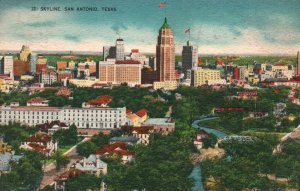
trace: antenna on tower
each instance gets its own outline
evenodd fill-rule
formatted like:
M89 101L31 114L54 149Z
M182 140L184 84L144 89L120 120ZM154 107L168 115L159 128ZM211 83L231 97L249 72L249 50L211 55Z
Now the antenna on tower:
M122 38L121 37L121 33L118 29L116 32L117 36L118 34L118 39Z

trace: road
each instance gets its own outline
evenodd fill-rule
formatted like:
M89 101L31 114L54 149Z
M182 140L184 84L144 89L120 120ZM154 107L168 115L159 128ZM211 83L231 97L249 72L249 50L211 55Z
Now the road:
M47 165L43 168L43 172L44 172L43 178L38 189L37 189L38 191L49 185L53 184L54 182L55 177L67 170L77 161L83 158L79 156L78 157L77 151L76 149L78 145L86 141L90 140L90 138L84 138L81 142L71 148L66 152L63 155L67 157L70 161L66 167L59 169L61 170L56 170L56 168L55 163L51 163Z

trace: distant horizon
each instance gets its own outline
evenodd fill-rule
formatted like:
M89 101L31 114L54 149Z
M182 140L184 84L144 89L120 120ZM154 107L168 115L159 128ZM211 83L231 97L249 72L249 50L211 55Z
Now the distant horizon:
M276 1L272 0L209 0L187 0L183 2L178 0L166 1L166 6L162 8L158 7L161 0L142 0L138 2L131 0L116 0L112 1L106 0L80 0L72 1L50 0L31 0L25 1L12 0L8 1L0 1L1 8L0 17L0 49L18 50L24 43L34 50L47 51L51 50L58 51L102 51L102 47L116 44L114 40L120 37L125 40L125 51L136 48L143 52L155 53L158 31L166 16L174 34L176 54L180 54L183 45L189 40L199 47L199 54L216 55L224 54L245 55L294 55L300 48L300 5L299 0ZM64 7L88 7L97 7L99 11L64 11ZM62 11L42 11L41 7L60 7ZM102 7L111 7L116 11L103 11ZM32 11L32 7L37 7L36 11Z
M275 56L281 57L279 56L297 57L297 52L293 53L295 54L279 54L275 53L263 54L258 54L252 53L246 54L244 53L242 54L228 53L212 54L198 53L199 56L273 56L277 57ZM30 48L30 51L35 53L42 54L66 54L66 55L69 54L70 50L31 50ZM81 51L71 50L72 54L87 55L98 55L102 56L103 52L93 51ZM16 50L0 50L0 56L4 53L6 54L11 53L15 54L20 52L21 48L19 50L15 49ZM153 52L141 52L140 50L140 53L147 55L154 55L157 53ZM125 54L130 54L130 51L125 51ZM176 53L176 56L181 56L181 53Z

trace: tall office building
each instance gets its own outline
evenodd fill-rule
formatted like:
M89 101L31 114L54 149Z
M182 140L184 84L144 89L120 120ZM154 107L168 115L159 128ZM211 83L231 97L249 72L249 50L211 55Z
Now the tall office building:
M19 60L26 62L29 61L30 50L28 46L23 45L19 55Z
M155 72L156 70L156 57L152 56L153 57L149 57L149 65Z
M296 70L295 74L297 75L295 76L300 76L300 54L298 50L297 57Z
M33 51L30 55L30 71L31 73L35 73L36 71L37 57L37 53L33 53Z
M124 60L124 55L125 57L124 52L124 40L122 39L117 39L116 42L116 48L115 46L116 50L116 60Z
M114 46L104 46L103 49L103 60L106 61L108 57L109 58L116 58L116 47Z
M199 86L207 84L209 84L210 81L214 81L221 80L221 75L219 70L205 69L198 67L197 68L193 68L191 78L191 85L196 87Z
M13 56L4 56L3 58L2 56L1 62L0 73L3 74L13 74Z
M182 55L182 72L185 73L186 73L187 70L191 70L193 67L197 67L198 65L198 48L197 46L193 46L190 42L191 41L187 41L187 45L185 46L183 46Z
M176 80L175 75L175 49L174 42L173 33L168 23L167 24L167 19L166 17L162 26L159 31L158 39L156 49L157 64L158 80L161 81L174 81Z

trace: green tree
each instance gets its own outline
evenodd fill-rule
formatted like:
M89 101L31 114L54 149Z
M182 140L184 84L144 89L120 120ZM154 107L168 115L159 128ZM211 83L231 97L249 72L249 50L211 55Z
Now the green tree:
M60 168L66 166L69 162L69 161L66 157L62 156L60 152L56 152L55 155L55 161L56 169L58 170L62 169Z
M99 190L101 179L100 179L94 175L88 174L79 174L81 175L76 175L69 178L66 182L65 187L66 191L74 191L74 190L78 191L95 190Z
M53 135L53 139L58 142L58 143L60 146L75 145L78 141L77 131L77 127L73 124L68 128L70 129L63 129L56 131Z
M91 154L94 154L97 148L97 147L93 142L89 141L85 142L77 146L77 153L82 156L87 157Z
M217 142L217 137L213 134L209 134L209 136L205 137L202 139L204 146L204 148L210 148L208 147L214 148L214 147Z

